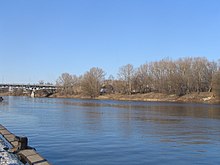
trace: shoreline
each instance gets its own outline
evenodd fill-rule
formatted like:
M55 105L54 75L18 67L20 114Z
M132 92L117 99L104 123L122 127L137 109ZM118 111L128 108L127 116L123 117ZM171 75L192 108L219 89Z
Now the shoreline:
M153 102L163 102L182 103L196 103L215 104L220 104L220 99L216 98L212 92L206 92L196 93L196 92L188 94L181 96L177 96L174 94L168 94L149 92L151 93L141 94L124 95L122 94L107 94L101 95L97 97L93 98L87 96L79 95L60 95L57 93L54 94L49 97L50 98L66 98L85 99L89 99L104 100L108 100L127 101L134 101ZM16 96L9 93L0 93L0 96ZM36 97L43 98L46 96L44 96L39 95L35 97L38 98ZM21 96L28 96L26 95L18 95Z
M134 101L153 102L163 102L182 103L196 103L215 104L220 104L220 100L217 98L213 96L215 95L211 92L201 92L200 94L196 93L187 94L183 96L177 96L173 94L170 95L166 94L158 93L150 92L152 93L142 94L125 95L119 94L108 94L97 96L99 97L92 98L80 95L74 95L64 96L56 94L52 95L51 98L66 98L85 99L89 99L104 100L108 100L127 101Z

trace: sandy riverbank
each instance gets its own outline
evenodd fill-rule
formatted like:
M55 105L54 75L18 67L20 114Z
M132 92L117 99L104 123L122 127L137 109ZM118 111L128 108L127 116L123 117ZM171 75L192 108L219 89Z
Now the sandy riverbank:
M152 92L151 93L141 94L126 95L118 94L106 94L95 98L95 99L106 100L112 100L131 101L151 101L170 102L176 102L195 103L205 103L216 104L220 104L220 99L215 97L215 95L211 92L192 93L184 95L185 96L177 96L173 94L169 95L169 94L156 93ZM90 99L92 98L81 95L65 95L67 96L60 95L57 93L52 95L49 97L60 98L71 98L86 99ZM0 96L8 96L11 94L7 93L0 93ZM45 97L43 96L36 96L39 97Z
M196 103L203 103L220 104L220 100L214 96L214 94L210 92L202 92L198 94L199 93L193 93L182 96L171 95L159 93L150 92L152 93L142 94L125 95L119 94L108 94L97 97L94 99L107 100L112 100L131 101L151 101L170 102L177 102ZM87 97L81 95L65 96L61 96L57 94L55 94L50 97L63 98L76 98L85 99L89 99L91 98Z

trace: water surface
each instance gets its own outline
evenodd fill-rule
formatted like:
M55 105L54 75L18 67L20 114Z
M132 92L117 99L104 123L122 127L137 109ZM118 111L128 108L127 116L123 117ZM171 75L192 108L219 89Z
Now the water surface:
M88 100L68 99L42 98L15 97L5 97L4 102L0 103L0 123L16 135L28 136L30 146L35 147L39 153L45 157L50 162L55 165L70 165L77 164L90 165L103 164L107 165L120 164L128 165L143 164L214 164L220 164L220 105L196 104L165 103L155 102L135 102L113 101Z

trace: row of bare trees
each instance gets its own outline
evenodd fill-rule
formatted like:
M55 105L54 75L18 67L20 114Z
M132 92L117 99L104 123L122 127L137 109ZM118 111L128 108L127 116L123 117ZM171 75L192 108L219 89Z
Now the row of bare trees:
M59 87L59 93L63 95L83 94L88 96L95 97L100 94L100 89L107 86L111 86L107 92L113 92L125 94L141 93L145 93L153 91L155 92L180 95L184 95L188 93L195 92L205 92L210 91L214 88L215 91L218 91L220 79L220 70L218 62L211 62L204 58L198 57L196 58L187 58L179 59L174 61L170 59L165 59L158 61L154 62L146 63L136 68L131 64L128 64L119 68L117 79L116 79L111 75L109 79L105 80L105 73L102 69L98 68L92 68L82 76L71 75L67 73L63 73L57 80L57 84Z
M58 93L61 95L67 96L70 95L76 95L81 94L92 97L92 98L97 97L100 93L101 86L104 82L105 73L104 72L102 69L93 67L95 68L92 68L88 71L82 76L77 77L76 75L71 75L68 73L63 73L58 79L56 83L58 87Z

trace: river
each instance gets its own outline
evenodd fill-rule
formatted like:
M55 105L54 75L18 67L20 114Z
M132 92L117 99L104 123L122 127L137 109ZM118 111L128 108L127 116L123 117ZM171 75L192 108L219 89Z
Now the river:
M175 164L181 165L190 164L220 164L220 105L171 103L151 102L145 102L97 100L64 99L48 98L8 97L4 97L4 101L0 105L0 123L13 133L17 135L27 136L29 139L29 145L33 147L50 162L55 165L111 165L120 164L118 165Z

